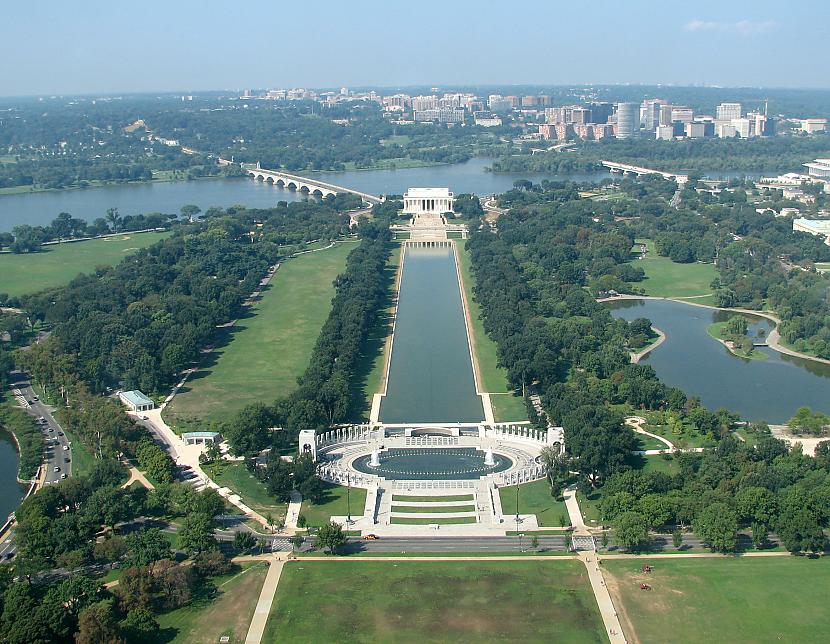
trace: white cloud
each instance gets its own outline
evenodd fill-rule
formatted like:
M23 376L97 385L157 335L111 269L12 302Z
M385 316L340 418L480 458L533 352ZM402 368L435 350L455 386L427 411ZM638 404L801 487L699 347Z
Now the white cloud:
M697 32L710 31L731 32L746 36L758 35L766 33L777 27L774 20L761 21L741 20L734 23L718 21L710 21L699 19L693 19L684 25L685 31Z

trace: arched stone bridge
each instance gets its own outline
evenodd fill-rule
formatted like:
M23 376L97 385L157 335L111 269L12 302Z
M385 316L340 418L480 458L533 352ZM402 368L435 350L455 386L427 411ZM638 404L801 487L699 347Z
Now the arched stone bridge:
M345 193L355 194L370 204L378 204L383 202L383 198L356 190L281 171L264 169L258 164L243 164L243 169L254 179L272 183L278 186L314 195L320 197Z

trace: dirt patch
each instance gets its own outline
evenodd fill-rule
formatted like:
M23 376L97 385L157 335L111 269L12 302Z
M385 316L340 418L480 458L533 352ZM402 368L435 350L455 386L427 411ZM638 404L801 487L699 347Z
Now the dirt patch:
M640 644L641 641L628 614L620 589L618 579L612 574L605 570L603 576L607 587L611 595L613 604L616 609L627 640L633 644Z

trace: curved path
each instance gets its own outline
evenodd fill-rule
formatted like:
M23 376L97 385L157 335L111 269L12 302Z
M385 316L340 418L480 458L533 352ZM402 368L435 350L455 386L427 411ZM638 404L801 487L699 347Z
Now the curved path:
M718 311L734 312L764 318L774 323L775 327L770 332L767 337L767 343L769 347L783 354L825 364L830 364L830 360L813 356L790 349L781 343L778 327L781 323L781 319L771 312L732 307L725 308L693 302L683 299L642 295L620 295L615 297L599 298L596 302L607 302L627 300L666 300ZM651 347L645 353L656 348L656 344Z
M652 330L657 333L658 337L655 341L638 352L631 352L631 364L637 364L644 357L648 355L652 351L658 347L666 340L667 336L663 331L652 325Z

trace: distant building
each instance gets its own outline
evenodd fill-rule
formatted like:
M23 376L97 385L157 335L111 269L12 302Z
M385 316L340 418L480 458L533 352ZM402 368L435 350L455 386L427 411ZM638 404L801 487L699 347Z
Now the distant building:
M570 122L576 125L583 125L591 121L591 112L589 109L582 107L576 107L571 110L571 120Z
M439 105L439 100L437 96L431 95L433 96L416 96L411 99L411 103L413 111L422 111L438 109Z
M750 120L747 118L737 118L731 120L731 126L735 128L736 134L742 138L749 138L751 130Z
M702 123L695 122L685 123L685 136L692 138L703 138L706 134L706 124Z
M730 123L717 123L715 127L715 131L716 135L720 138L732 138L737 135L737 131L734 125Z
M404 204L403 213L415 215L424 214L440 214L453 211L454 203L454 194L447 188L409 188L403 196Z
M683 106L673 106L671 112L672 116L671 117L672 122L676 122L687 123L692 121L694 117L694 109Z
M659 109L658 126L670 126L672 123L672 114L673 106L669 104L662 104Z
M722 103L716 107L716 118L719 120L724 120L729 121L742 117L742 107L741 103Z
M809 134L826 131L827 119L819 118L812 118L810 119L803 119L799 121L800 129L801 131Z
M140 391L136 390L131 390L118 393L119 398L124 405L134 412L139 412L148 411L154 409L155 403Z
M488 107L493 112L499 112L503 113L512 111L512 102L500 95L490 95L488 98Z
M670 124L668 125L659 125L656 129L656 139L661 140L674 140L674 127Z
M830 220L811 220L804 218L797 218L793 220L793 231L797 231L806 232L813 235L825 237L825 244L830 245Z
M639 107L636 103L626 102L617 103L617 121L616 134L617 138L624 139L631 138L637 134L639 122Z
M606 124L614 111L614 107L611 103L605 102L599 102L597 103L590 103L589 107L591 111L591 122L599 124Z
M482 114L478 113L474 115L474 121L475 125L483 127L494 127L501 126L503 122L501 118L495 115L489 114Z
M813 178L826 180L830 180L830 159L820 158L808 163L803 164L808 170L808 175Z

